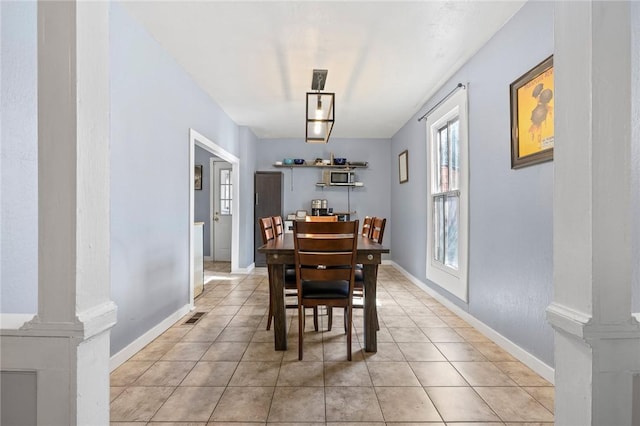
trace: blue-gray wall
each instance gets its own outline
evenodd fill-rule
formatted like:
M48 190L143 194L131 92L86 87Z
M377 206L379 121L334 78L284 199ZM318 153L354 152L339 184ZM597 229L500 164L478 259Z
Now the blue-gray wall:
M111 268L112 298L118 306L118 322L112 331L111 350L117 352L186 304L189 296L188 281L189 277L188 240L190 222L189 213L189 181L191 174L189 167L189 129L193 128L232 154L240 157L240 129L197 85L190 77L125 10L121 4L111 3L110 50L111 100ZM252 245L253 234L240 230L240 245ZM253 261L245 256L240 258L240 267L245 267ZM241 164L241 174L253 169L253 164Z
M239 176L240 183L239 194L240 198L239 203L239 218L240 234L250 237L250 242L245 241L239 246L240 251L239 255L241 259L247 259L248 261L245 265L253 265L254 260L254 171L257 170L257 153L258 140L253 132L248 127L240 127L240 156L244 164L252 166L241 168Z
M249 129L235 125L118 3L111 7L112 295L119 307L118 322L112 333L112 352L117 352L187 302L188 258L188 130L190 126L240 158L240 269L253 263L253 171L274 170L273 163L286 157L328 158L329 152L355 160L369 161L370 168L356 172L366 186L351 191L351 205L360 219L367 214L391 218L384 238L394 261L436 290L442 290L425 279L426 204L425 129L413 116L391 140L332 139L327 146L307 145L301 140L258 140ZM553 51L553 4L534 1L528 4L420 110L422 114L459 82L470 82L469 100L471 172L470 305L447 296L493 328L552 366L553 339L543 313L551 298L551 254L553 162L513 171L509 162L509 84ZM0 2L2 71L1 160L1 312L34 313L37 308L37 122L36 79L36 2ZM321 169L294 169L294 191L290 191L291 170L278 168L285 174L285 213L309 208L311 198L327 198L334 209L346 207L346 189L331 188L321 191L314 185L321 177ZM634 311L640 311L640 193L633 192ZM633 41L632 50L634 93L640 89L640 5L631 3ZM635 94L632 109L633 171L634 189L640 181L640 102ZM409 148L409 183L398 185L398 153Z
M405 149L409 150L409 183L400 185L392 178L391 213L391 227L394 237L391 248L392 257L399 265L492 328L548 364L553 366L553 333L545 318L545 310L552 298L552 224L553 162L515 170L510 169L510 117L509 84L553 53L553 2L529 2L469 61L456 73L392 139L392 159ZM426 205L426 128L424 122L417 122L417 118L450 91L459 82L468 83L470 190L469 301L468 305L426 279ZM397 175L397 165L392 161L392 176Z
M349 139L331 138L328 144L306 144L303 139L263 139L258 142L256 170L266 171L273 170L282 171L284 176L284 207L283 216L301 209L311 212L311 199L327 199L328 205L336 211L347 211L348 207L358 213L350 219L362 220L366 215L390 218L390 143L390 139ZM350 189L346 187L316 187L316 183L322 181L322 168L274 168L273 164L286 158L302 158L308 162L318 158L329 159L331 151L337 157L345 158L349 161L368 161L368 168L355 168L356 180L364 182L364 186ZM389 245L393 234L387 227L384 237L384 244Z
M37 71L36 2L4 2L0 3L0 27L1 89L0 140L1 151L0 174L1 235L0 242L0 313L33 313L37 312L38 290L38 253L37 178Z
M203 253L205 257L211 256L210 219L211 215L210 208L210 192L211 188L210 175L210 158L215 156L199 146L195 146L195 165L202 165L203 169L202 174L202 190L198 190L194 191L194 222L204 222L203 231Z

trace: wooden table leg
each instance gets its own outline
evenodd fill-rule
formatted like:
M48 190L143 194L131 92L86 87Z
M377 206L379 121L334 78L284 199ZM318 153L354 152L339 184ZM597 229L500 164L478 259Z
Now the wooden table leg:
M286 327L286 317L284 301L284 269L282 264L268 264L269 285L271 302L273 309L273 323L275 350L287 350Z
M377 352L377 331L376 326L377 310L376 306L377 268L377 264L363 264L364 286L364 328L365 350L367 352Z

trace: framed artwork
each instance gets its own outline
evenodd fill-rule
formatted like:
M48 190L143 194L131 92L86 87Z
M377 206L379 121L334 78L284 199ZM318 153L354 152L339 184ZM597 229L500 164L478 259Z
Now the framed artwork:
M195 165L194 176L194 189L197 190L202 190L202 180L203 166L201 165Z
M554 145L554 122L553 118L554 92L553 56L550 56L539 64L516 80L510 85L511 117L511 168L515 169L552 160Z
M405 150L399 154L399 180L400 184L404 183L408 181L408 150Z

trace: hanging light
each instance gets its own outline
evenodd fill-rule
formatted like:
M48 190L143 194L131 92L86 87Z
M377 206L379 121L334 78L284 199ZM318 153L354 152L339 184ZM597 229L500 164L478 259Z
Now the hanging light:
M327 143L329 139L334 123L334 109L335 93L322 92L326 80L327 70L313 70L312 85L312 90L316 90L316 92L307 92L306 97L306 120L305 143Z

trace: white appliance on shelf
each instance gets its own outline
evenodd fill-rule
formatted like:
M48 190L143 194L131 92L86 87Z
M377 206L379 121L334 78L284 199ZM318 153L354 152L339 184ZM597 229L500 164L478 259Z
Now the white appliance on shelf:
M284 232L287 233L293 233L293 220L285 220L284 223Z

